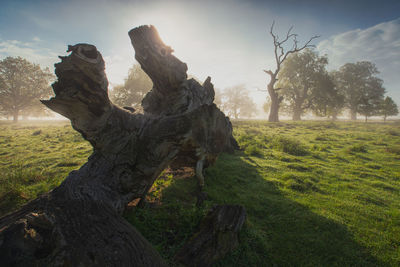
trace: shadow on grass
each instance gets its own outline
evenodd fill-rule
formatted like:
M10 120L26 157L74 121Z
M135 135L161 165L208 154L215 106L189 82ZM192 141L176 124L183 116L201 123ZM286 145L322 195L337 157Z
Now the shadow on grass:
M212 205L226 203L244 205L248 215L247 222L240 235L240 247L215 265L218 266L269 266L273 265L284 266L368 266L385 265L368 253L366 249L354 241L351 232L344 226L312 212L306 207L285 197L276 185L267 181L258 173L256 168L242 158L243 154L239 152L234 155L221 155L216 164L206 171L206 182L205 191L210 195L203 208L195 208L196 182L195 177L173 180L172 184L163 190L160 204L155 207L131 212L125 216L147 239L155 245L163 256L173 265L172 257L190 236L197 230L197 226L204 215Z

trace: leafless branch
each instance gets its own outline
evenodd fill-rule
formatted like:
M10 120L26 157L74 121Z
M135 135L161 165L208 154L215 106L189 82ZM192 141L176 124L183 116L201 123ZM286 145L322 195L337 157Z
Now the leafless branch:
M264 70L264 72L272 76L273 74L274 73L270 70Z
M296 34L290 34L290 33L293 28L293 26L291 26L288 31L285 39L278 43L282 44L286 42L287 40L288 42L288 39L294 36L296 36Z
M273 22L271 26L270 31L271 35L273 35L273 28L275 23L274 19Z
M293 33L291 33L293 28L293 26L291 26L287 32L286 37L281 41L279 41L278 35L273 32L275 21L273 21L273 22L270 29L270 33L273 38L274 45L275 49L274 49L277 68L279 69L281 64L284 62L288 55L302 50L309 47L316 47L310 43L315 39L320 37L319 35L313 36L302 46L300 48L298 45L297 34ZM290 39L293 40L293 45L291 49L285 52L284 45L284 44L290 40ZM265 72L267 73L271 75L270 72Z

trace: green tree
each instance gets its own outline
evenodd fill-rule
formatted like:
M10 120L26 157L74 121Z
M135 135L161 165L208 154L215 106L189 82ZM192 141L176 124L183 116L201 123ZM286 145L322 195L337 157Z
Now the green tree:
M353 121L357 119L357 112L367 117L371 115L376 107L376 103L382 98L385 90L382 86L382 80L376 77L379 72L373 63L366 61L354 63L348 63L342 66L335 74L335 81L338 88L341 93L345 98L346 107L350 109L350 117Z
M367 123L368 118L375 115L379 115L382 103L384 100L385 89L383 87L383 81L378 78L374 78L367 83L363 89L363 93L360 102L358 110L361 115L365 116L365 120Z
M388 116L395 116L399 114L398 106L397 105L393 100L392 98L387 96L382 102L381 104L380 115L383 115L384 119L385 123Z
M335 74L336 73L332 72L327 75L324 75L320 81L320 85L319 90L314 91L314 99L312 107L312 110L315 115L322 117L331 117L332 120L337 120L338 115L340 115L345 105L344 102L344 97L338 89L335 82Z
M293 120L300 120L305 111L310 110L314 107L319 108L321 107L317 101L323 102L328 90L334 90L328 74L325 68L328 63L327 57L323 56L321 57L315 52L309 49L305 49L304 51L290 55L283 64L279 75L279 79L277 86L281 88L281 94L284 98L287 108L292 115Z
M222 95L222 110L230 117L237 119L243 117L251 117L252 115L257 113L256 105L250 97L244 85L237 85L232 87L225 89Z
M20 57L8 57L0 61L0 106L2 114L7 117L11 115L16 123L21 112L26 114L33 110L43 110L44 106L40 104L39 100L50 96L52 92L51 91L50 83L53 78L53 76L48 68L42 70L39 65L30 62Z
M110 93L110 97L114 104L118 105L122 107L126 106L128 107L132 107L136 109L141 109L141 102L143 98L151 89L153 85L151 80L138 64L134 64L132 68L129 71L128 76L125 80L124 84L115 86Z

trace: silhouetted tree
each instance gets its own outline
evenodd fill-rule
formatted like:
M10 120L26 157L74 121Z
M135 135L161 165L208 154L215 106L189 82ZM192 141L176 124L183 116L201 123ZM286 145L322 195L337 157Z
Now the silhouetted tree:
M50 83L53 77L48 68L42 70L39 65L34 64L20 57L8 57L0 61L0 105L3 116L12 116L14 122L17 122L21 112L27 113L32 110L43 110L43 107L39 106L39 99L51 95L51 90Z
M379 72L373 63L366 61L354 63L348 63L342 66L335 74L335 81L339 91L344 95L346 106L349 108L352 121L357 119L357 112L368 117L377 109L377 103L382 99L385 89L382 87L383 81L375 76L380 73Z
M222 110L230 117L237 119L241 117L251 117L252 115L257 113L256 105L251 98L248 93L244 85L238 85L225 89L222 95Z
M134 64L129 71L128 76L125 80L124 84L115 86L110 93L110 97L113 102L117 105L124 107L131 107L135 109L141 109L141 102L146 93L150 91L153 85L152 81L148 76L141 68L138 64Z
M382 102L381 104L380 115L383 115L384 119L385 123L388 116L395 116L399 114L398 106L397 105L393 100L392 98L387 96Z
M293 120L300 120L303 113L312 108L317 97L322 98L324 94L319 91L333 90L331 86L327 86L329 81L329 77L325 68L328 63L327 57L323 56L321 57L315 52L307 49L302 52L290 55L282 65L279 75L279 81L276 85L281 88L281 95L284 97L286 104L292 115Z
M297 34L291 33L293 26L289 28L289 29L285 37L281 41L278 35L273 32L273 28L275 23L273 22L270 29L270 33L273 39L274 49L274 55L275 59L276 67L274 71L270 70L263 70L270 76L270 80L267 86L267 90L269 94L271 101L269 116L269 122L279 122L279 108L283 98L279 93L280 88L275 88L275 85L278 80L278 75L280 71L282 65L289 55L300 51L308 47L315 47L310 44L312 40L320 36L314 36L309 39L303 46L299 47L298 45ZM292 49L285 49L284 47L290 39L293 43Z

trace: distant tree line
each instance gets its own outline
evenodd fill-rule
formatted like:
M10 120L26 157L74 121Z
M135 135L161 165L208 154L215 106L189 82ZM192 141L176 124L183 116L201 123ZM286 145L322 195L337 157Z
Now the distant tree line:
M249 91L246 88L244 84L241 84L226 88L222 93L218 89L216 92L216 101L214 101L219 108L228 116L235 119L244 118L250 118L257 114L257 109L256 105L252 99L249 95Z
M328 72L326 68L329 60L326 56L320 56L307 45L300 48L295 47L292 53L279 54L279 48L276 53L279 64L270 81L268 92L273 94L264 105L264 111L273 111L272 121L279 121L278 112L291 115L293 120L300 120L303 115L310 112L317 116L330 118L335 121L345 110L349 111L350 119L355 120L358 114L364 116L366 121L370 116L382 116L386 122L387 117L399 114L397 105L390 96L385 96L385 89L382 80L377 77L379 71L373 63L366 61L345 64L337 70ZM41 69L39 65L33 64L20 57L8 57L0 61L0 115L7 118L11 117L16 122L20 116L47 116L52 114L40 103L39 99L49 97L52 91L50 84L54 77L48 69ZM129 71L124 83L116 86L109 92L111 100L118 105L132 111L142 109L141 104L142 99L153 86L151 80L137 63ZM216 89L215 104L228 116L235 119L253 117L258 111L245 85L241 84L220 90ZM275 39L277 49L282 43ZM288 37L292 36L289 30ZM280 59L279 55L283 55Z
M115 86L110 92L110 97L114 104L128 109L131 108L138 111L142 110L141 103L143 98L152 88L153 84L151 80L145 72L141 68L139 64L135 64L128 70L128 76L125 80L123 84Z
M382 80L376 76L379 72L377 68L373 63L366 61L345 64L337 70L329 72L325 69L328 63L328 58L325 56L319 56L316 52L309 49L306 49L300 52L289 55L287 59L281 66L276 87L280 89L278 94L281 99L281 112L292 115L292 120L300 120L305 113L310 112L318 116L329 117L334 121L346 108L350 114L350 119L357 120L357 114L364 116L366 121L370 116L383 116L385 121L388 116L393 116L399 113L396 103L388 96L385 97L385 90Z
M146 93L152 89L152 81L137 63L129 71L124 83L120 85L114 86L110 93L111 100L116 104L127 109L133 109L137 111L141 111L141 102ZM235 119L252 117L257 111L256 105L250 96L248 91L245 86L246 85L241 84L226 88L222 93L220 89L216 89L215 104L228 116ZM198 81L196 77L190 75L189 77Z
M366 61L345 64L336 71L328 72L326 68L328 61L327 56L320 56L309 48L315 47L311 42L320 36L312 36L303 46L299 46L296 34L291 32L294 27L290 27L284 38L280 38L274 31L274 24L273 22L269 33L272 37L276 67L271 70L263 70L271 77L267 87L268 97L263 109L269 110L269 122L279 122L279 110L292 115L293 120L300 120L304 113L311 111L318 116L331 117L334 121L345 109L349 109L351 120L357 120L357 114L365 116L365 120L372 116L379 115L383 116L385 121L388 116L393 116L399 113L396 103L389 97L385 96L385 90L383 86L383 81L376 76L379 72L373 63ZM292 41L292 47L287 45Z

